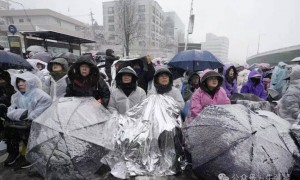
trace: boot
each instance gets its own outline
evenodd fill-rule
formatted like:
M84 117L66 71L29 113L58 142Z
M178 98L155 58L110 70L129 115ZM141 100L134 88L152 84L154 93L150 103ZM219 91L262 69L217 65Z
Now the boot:
M8 154L9 154L7 158L4 162L4 166L8 167L13 165L20 156L19 149L19 144L17 143L11 142L7 142L7 150Z

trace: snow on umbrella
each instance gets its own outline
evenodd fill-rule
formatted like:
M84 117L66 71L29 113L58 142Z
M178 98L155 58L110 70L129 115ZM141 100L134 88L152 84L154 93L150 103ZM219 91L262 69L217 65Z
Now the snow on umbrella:
M100 104L93 98L78 98L73 97L69 98L61 98L59 102L55 103L36 119L32 123L28 146L28 152L26 156L27 160L33 164L41 175L50 179L76 179L89 178L98 170L101 165L100 160L108 151L108 149L113 150L113 142L111 133L114 133L113 128L106 127L106 121L112 118L111 117L110 113Z
M271 177L287 177L291 170L294 164L293 154L289 150L286 143L284 142L274 124L277 124L275 120L273 124L264 118L252 112L242 105L225 105L221 106L212 106L206 107L202 113L190 124L187 125L184 129L187 144L192 156L192 162L193 168L196 174L204 179L216 179L222 172L230 178L239 177L251 177L255 176L257 179Z
M35 54L30 58L34 59L38 59L46 63L47 63L53 58L51 54L48 52L39 52Z
M184 51L180 52L174 56L168 64L169 65L174 67L177 68L183 69L191 72L202 71L206 69L214 69L219 68L224 66L223 64L218 58L208 51L192 50L186 50L188 51Z
M24 59L24 58L19 55L12 53L4 51L0 51L0 69L4 70L11 69L26 69L30 70L34 68Z
M27 51L36 53L39 52L46 52L46 49L44 47L36 45L31 45L33 46L29 46L26 50Z

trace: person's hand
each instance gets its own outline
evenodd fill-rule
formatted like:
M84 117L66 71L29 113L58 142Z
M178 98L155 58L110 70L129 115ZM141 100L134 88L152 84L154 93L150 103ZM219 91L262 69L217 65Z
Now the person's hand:
M152 62L152 57L149 55L147 55L146 58L148 64L151 64Z

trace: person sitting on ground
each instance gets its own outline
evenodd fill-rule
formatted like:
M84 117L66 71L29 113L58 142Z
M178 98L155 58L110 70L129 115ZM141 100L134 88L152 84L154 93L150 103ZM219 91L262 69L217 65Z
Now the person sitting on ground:
M116 110L121 114L125 114L128 110L139 103L140 103L146 98L146 94L144 90L141 88L137 86L137 78L138 78L134 70L130 67L125 67L120 70L115 78L117 87L113 88L109 103L109 109Z
M46 84L50 88L49 93L53 101L54 101L60 98L60 97L64 97L66 93L67 81L67 73L69 69L67 60L63 58L57 58L55 59L50 61L48 64L47 68L50 73L50 78Z
M181 110L182 110L184 105L184 101L180 92L177 88L173 87L173 77L171 72L166 68L160 68L155 72L154 79L154 87L156 87L149 90L148 95L149 96L153 94L160 94L172 97L178 104Z
M226 92L221 86L223 81L223 77L218 73L212 70L205 70L202 74L202 76L200 82L200 88L197 89L192 96L190 101L191 103L190 108L191 114L189 118L189 122L190 121L199 115L203 110L206 106L213 105L217 105L230 104L230 100L227 96Z
M259 97L263 100L266 100L267 98L264 88L264 86L262 82L262 75L256 70L252 70L249 75L248 78L248 80L246 84L244 84L241 90L241 93L250 93L255 95Z
M225 90L228 97L235 93L238 93L237 86L237 76L238 76L236 68L232 65L227 65L224 67L223 76L223 82L222 86L224 90Z
M90 56L81 56L70 68L68 72L68 79L65 97L73 97L71 96L80 97L93 97L105 107L107 107L110 97L110 92L108 86L100 75L97 67L94 63Z
M24 156L25 156L26 150L22 149L21 155L19 149L19 144L22 140L26 148L28 140L30 131L31 120L33 120L43 113L52 103L51 97L41 89L41 83L37 76L29 72L26 72L21 74L15 74L12 79L11 84L15 87L16 93L12 95L11 100L11 104L8 109L7 116L10 120L5 128L5 135L7 146L7 151L9 155L4 162L4 166L12 166L15 162L20 157L17 169L29 165ZM24 128L19 128L20 125ZM14 125L18 123L18 126Z
M199 88L200 82L200 76L195 72L196 73L191 73L188 79L187 85L183 86L182 93L183 98L185 102L189 100L190 100L190 97L191 99L193 93Z

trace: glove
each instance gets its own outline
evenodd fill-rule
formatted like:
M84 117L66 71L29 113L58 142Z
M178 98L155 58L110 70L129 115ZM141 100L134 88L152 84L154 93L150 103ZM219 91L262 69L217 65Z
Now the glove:
M28 114L28 110L24 111L20 117L20 120L25 120L27 118Z

